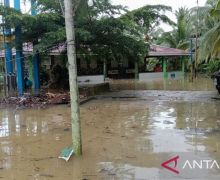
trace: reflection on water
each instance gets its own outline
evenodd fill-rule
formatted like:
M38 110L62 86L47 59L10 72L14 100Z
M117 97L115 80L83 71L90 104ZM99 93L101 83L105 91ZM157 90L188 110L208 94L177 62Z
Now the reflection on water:
M48 123L44 121L38 121L37 115L36 117L29 116L24 119L21 118L19 112L17 113L15 113L9 109L10 110L1 110L0 113L0 137L7 137L11 135L20 136L21 136L22 133L25 133L27 137L28 136L36 136L38 132L39 133L47 133L48 131Z
M57 158L61 149L71 144L70 108L66 106L57 106L46 109L34 110L25 110L15 111L11 109L0 110L0 170L2 179L13 180L34 179L54 179L58 180L65 179L81 179L108 180L117 179L121 180L134 179L163 179L161 175L164 171L160 166L161 162L174 154L183 153L193 153L203 152L207 157L211 157L220 161L220 157L215 154L220 151L220 125L219 121L220 113L220 101L205 101L201 102L193 101L154 101L158 98L155 96L153 101L145 100L111 100L109 99L95 100L81 106L81 118L83 145L83 157L74 157L67 163ZM214 175L209 172L203 172L205 177L213 177ZM215 172L215 176L218 180L220 177L220 172Z
M162 104L164 103L160 103L155 107L150 109L149 114L149 119L153 122L151 126L152 126L156 128L165 129L173 129L176 125L176 117L175 110L174 108L170 108L166 109L168 108Z
M5 137L9 136L9 127L8 118L2 118L1 127L0 131L0 135L1 137Z
M111 177L118 179L162 179L160 164L168 154L181 154L185 153L184 156L190 156L194 157L199 152L203 152L206 157L214 158L220 161L220 157L213 157L212 151L216 152L220 151L218 139L220 134L207 134L207 132L212 132L218 128L218 120L220 113L219 108L220 102L208 102L204 103L198 102L160 102L156 101L152 102L127 102L127 106L125 106L123 101L112 104L121 107L116 112L116 117L127 108L127 116L123 126L120 126L120 136L129 138L129 142L122 143L120 148L124 152L128 153L130 155L122 155L120 162L115 161L99 163L100 175L103 179L111 179ZM201 173L204 177L208 177L211 179L215 177L220 178L220 172L215 170L215 175L210 172L206 171ZM185 173L180 179L184 176L192 179L196 177L196 173ZM134 109L130 109L127 107L132 107L132 104L135 104ZM173 179L177 179L180 177L176 177ZM127 160L124 156L129 158Z
M192 82L189 81L189 77L184 77L186 78L178 80L170 79L165 80L167 81L162 80L148 81L150 80L143 81L145 80L140 81L139 79L138 81L132 80L111 80L110 82L110 86L112 90L181 90L198 91L202 90L203 91L211 91L215 90L214 83L213 85L213 81L211 78L199 77Z
M105 179L107 179L108 176L110 180L111 175L113 180L113 178L120 179L130 179L134 180L139 179L137 180L148 179L157 179L159 175L159 171L158 168L149 168L133 166L129 164L117 164L110 162L102 162L97 165L100 167L100 178Z
M64 128L69 127L70 123L67 118L69 114L68 108L65 108L61 106L44 110L23 110L15 112L13 109L0 110L0 164L1 178L9 180L14 179L48 179L48 177L53 177L54 172L61 167L63 162L59 162L57 157L61 148L65 147L67 142L70 143L69 132L65 131L64 132ZM65 170L67 171L61 174L57 173L57 179L61 179L60 177L61 175L65 177L68 176L65 174L71 174L71 166ZM65 118L66 119L62 118L62 113L65 113ZM57 141L57 137L60 137L59 141Z

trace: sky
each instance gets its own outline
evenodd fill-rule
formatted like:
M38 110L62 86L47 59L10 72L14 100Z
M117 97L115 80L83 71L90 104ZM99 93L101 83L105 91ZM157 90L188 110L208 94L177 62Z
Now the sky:
M183 6L190 8L196 6L196 0L110 0L115 4L120 4L126 6L128 6L130 10L135 9L141 7L145 5L152 4L150 5L161 4L170 6L175 10L176 10L180 7L185 7ZM202 6L205 4L206 0L199 0L199 5Z
M130 10L136 9L143 6L148 5L156 5L160 4L164 5L171 6L173 10L174 13L176 9L177 10L179 9L177 8L184 7L191 8L196 6L197 5L196 0L111 0L113 4L119 4L125 6L127 6L129 9ZM171 13L167 12L166 15L171 19L174 21L176 21L176 19L173 13ZM166 31L170 31L172 29L170 26L163 24L161 27ZM204 6L207 0L198 0L199 1L199 6Z
M196 0L112 0L110 1L114 4L121 4L119 5L127 6L129 9L130 10L136 9L143 6L148 5L155 5L160 4L164 5L171 6L173 10L174 11L181 7L184 7L191 8L196 6ZM20 0L21 2L21 7L23 12L26 12L30 10L30 4L28 3L26 3L26 5L24 0ZM176 19L173 13L169 12L166 12L166 14L171 20L176 21ZM169 31L173 29L170 26L163 24L161 26L165 31ZM203 6L206 2L208 0L199 0L197 1L199 1L199 6ZM10 6L13 7L14 1L15 0L10 0Z

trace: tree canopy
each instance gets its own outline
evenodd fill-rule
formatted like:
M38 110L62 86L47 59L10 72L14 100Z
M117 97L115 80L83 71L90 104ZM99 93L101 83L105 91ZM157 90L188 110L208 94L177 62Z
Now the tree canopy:
M208 15L209 15L209 18L212 23L208 31L202 36L201 41L200 58L202 59L219 58L220 56L220 0L218 0L214 7L211 8Z
M133 11L129 11L124 7L120 5L112 5L109 0L93 0L91 5L88 5L87 0L81 0L78 8L75 13L75 20L76 40L77 54L84 57L93 55L94 58L105 59L113 58L117 60L127 58L134 61L140 61L148 53L148 44L147 39L144 38L153 28L159 25L161 21L168 23L172 23L167 16L164 15L163 11L170 11L172 8L163 5L151 6L145 6L139 9ZM51 1L49 0L39 0L36 5L38 14L32 17L30 14L23 14L13 9L1 6L0 9L0 13L4 18L6 23L2 25L6 27L14 28L18 25L22 27L22 32L23 42L34 42L35 48L42 52L49 48L61 43L65 42L65 27L63 13L63 0L57 0Z
M190 9L184 8L186 7L179 8L179 10L175 12L177 23L173 26L173 30L169 32L160 31L161 35L157 38L155 38L157 43L168 45L169 47L185 49L185 50L189 49L189 40L191 37L195 50L196 33L198 37L198 48L197 50L199 55L197 61L201 63L205 60L211 60L219 57L220 49L220 9L220 0L208 0L205 6L194 7ZM156 32L155 35L158 36L158 32Z

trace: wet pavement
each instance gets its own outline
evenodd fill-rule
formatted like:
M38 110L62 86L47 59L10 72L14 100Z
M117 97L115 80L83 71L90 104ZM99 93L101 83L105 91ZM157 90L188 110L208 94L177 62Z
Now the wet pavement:
M125 180L186 179L194 179L198 180L207 179L220 179L220 170L215 167L208 169L181 169L180 165L182 161L178 161L177 169L180 174L176 174L162 167L161 163L166 160L177 155L182 159L210 159L215 160L220 163L220 103L218 94L211 85L210 80L207 80L208 88L202 89L202 85L193 91L178 91L146 90L129 90L109 93L101 96L81 106L81 117L83 148L83 157L73 157L67 162L57 158L61 150L65 147L71 145L70 108L66 105L61 105L52 107L45 109L29 109L16 111L12 109L2 109L0 112L0 179L11 180L76 180L80 179L95 180Z

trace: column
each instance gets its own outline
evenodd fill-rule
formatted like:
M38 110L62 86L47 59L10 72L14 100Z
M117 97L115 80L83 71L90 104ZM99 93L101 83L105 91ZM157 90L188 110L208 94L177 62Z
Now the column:
M103 61L103 70L104 80L105 82L105 78L107 77L107 72L106 59Z
M185 59L182 55L181 60L181 67L182 65L181 69L182 67L182 73L184 78L185 72Z
M11 36L11 29L5 29L4 34L6 37L6 39L7 43L6 41L4 45L5 47L5 51L6 67L6 74L8 74L13 73L13 69L12 54L12 50L10 40L9 36L10 38ZM10 3L9 0L5 0L5 5L6 7L10 7Z
M23 47L21 37L21 33L22 33L20 25L19 27L18 25L15 29L16 52L16 59L17 75L17 84L18 92L19 96L22 96L24 92L24 77L23 60L23 52L22 54ZM20 0L14 0L14 9L20 11Z
M135 79L139 79L138 65L138 62L135 61Z
M34 52L32 53L34 53L33 56L32 60L33 66L33 80L34 90L35 94L38 94L40 89L40 71L39 73L40 69L40 56L38 51ZM31 0L31 15L35 16L37 14L36 9L36 0ZM34 45L37 43L33 43L33 52L34 50Z
M167 79L168 75L167 70L167 60L163 57L162 61L163 63L163 78L166 79Z
M39 74L40 68L40 60L39 56L40 56L38 52L38 50L34 55L32 60L33 64L33 73L34 87L34 91L37 95L39 93L40 87L40 72Z

